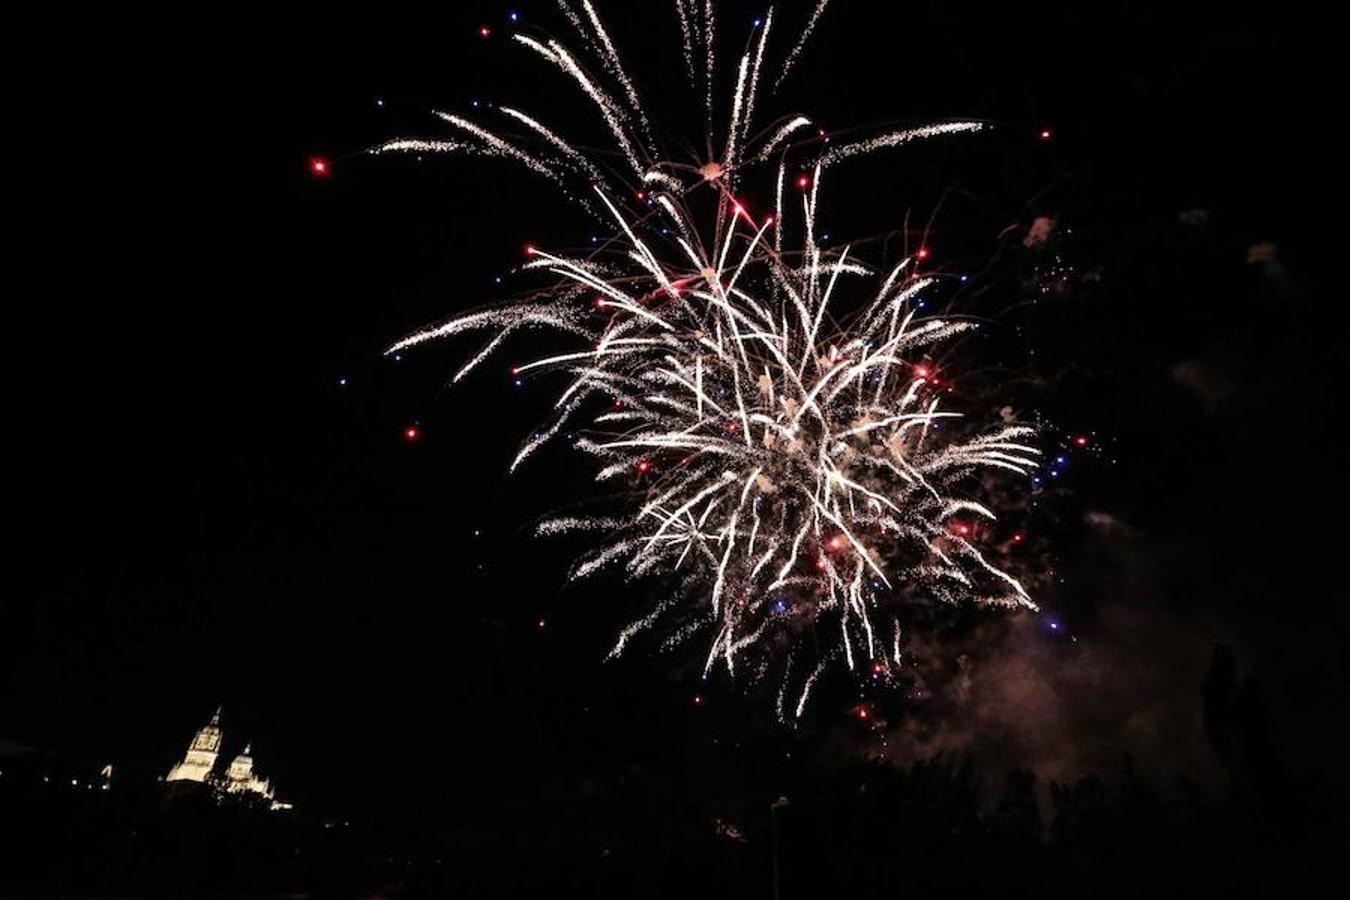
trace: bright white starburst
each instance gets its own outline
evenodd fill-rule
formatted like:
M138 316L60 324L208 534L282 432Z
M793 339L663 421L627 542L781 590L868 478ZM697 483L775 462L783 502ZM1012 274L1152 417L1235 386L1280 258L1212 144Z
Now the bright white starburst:
M919 316L920 300L936 281L912 257L879 274L844 249L824 248L815 233L822 174L830 166L865 153L985 127L973 120L922 125L847 143L811 143L815 156L790 171L787 155L811 119L792 115L751 133L774 12L759 20L737 68L726 128L714 130L715 10L712 0L675 0L687 73L704 98L711 158L677 162L662 152L633 81L591 1L559 2L588 56L536 32L514 39L574 81L614 140L615 153L593 156L529 113L491 106L509 132L456 115L438 114L450 137L390 141L373 152L469 153L507 158L546 178L613 230L603 246L584 256L532 248L525 268L555 276L555 285L521 300L462 315L398 341L389 353L469 331L493 333L489 343L454 376L459 380L521 329L548 328L572 342L556 354L516 367L518 378L551 371L568 377L551 420L522 447L512 469L560 434L577 434L572 446L599 461L598 481L634 484L630 506L597 518L554 518L538 527L541 534L591 531L597 545L572 571L576 579L609 569L662 584L659 601L619 634L613 653L621 653L646 631L669 646L700 635L707 641L705 674L718 664L763 675L772 657L784 655L778 709L785 718L800 715L819 676L834 659L850 669L901 665L901 623L892 604L915 600L1035 608L1020 581L988 561L969 537L969 521L995 516L978 498L983 473L1028 473L1038 464L1030 427L1011 423L980 433L942 405L924 356L976 324L956 318ZM737 197L742 176L774 158L773 215L754 217ZM828 2L821 0L772 82L781 85ZM785 208L788 180L801 190L800 210ZM814 658L801 663L796 649L809 634Z

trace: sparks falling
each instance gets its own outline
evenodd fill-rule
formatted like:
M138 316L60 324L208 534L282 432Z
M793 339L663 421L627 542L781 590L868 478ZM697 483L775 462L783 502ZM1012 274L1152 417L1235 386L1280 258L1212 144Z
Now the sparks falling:
M571 574L580 579L608 570L661 585L659 599L618 635L615 656L647 636L664 648L701 638L707 677L717 666L755 678L778 672L778 709L784 720L800 716L819 677L831 663L861 673L902 664L900 604L920 601L1036 608L1020 582L981 553L971 522L996 518L978 494L987 473L1029 474L1038 463L1032 428L1011 423L983 432L943 406L925 356L978 325L956 318L920 316L921 300L937 280L922 270L919 253L880 273L844 248L823 247L815 226L825 169L864 154L983 129L978 121L927 124L826 147L805 115L786 116L757 131L750 122L763 84L781 84L800 56L827 3L818 2L775 73L764 70L775 13L756 21L735 73L725 126L714 128L716 8L712 0L674 2L686 73L705 106L707 158L675 160L663 152L636 86L591 1L559 2L585 53L535 31L512 40L571 81L613 138L613 152L597 157L533 114L484 104L508 131L459 115L436 113L448 136L390 141L372 151L486 155L508 159L543 177L604 223L610 236L585 256L530 247L523 269L553 276L552 284L525 299L464 314L398 341L389 354L454 335L488 331L492 338L453 376L459 381L522 329L549 329L569 343L553 355L515 366L513 379L553 372L567 378L550 419L521 447L511 469L563 434L574 448L598 461L597 482L625 486L628 505L595 517L544 521L539 534L588 532L596 543ZM744 182L767 165L773 213L753 215Z

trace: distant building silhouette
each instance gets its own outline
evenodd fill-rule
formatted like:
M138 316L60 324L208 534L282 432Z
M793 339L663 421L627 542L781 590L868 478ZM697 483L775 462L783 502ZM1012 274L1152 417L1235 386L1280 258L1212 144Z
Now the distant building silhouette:
M222 732L219 724L221 709L217 708L209 723L197 732L188 749L184 758L171 769L166 779L168 782L187 781L206 783L210 778L218 757L222 739Z
M207 725L200 729L194 737L183 759L172 767L165 780L169 782L195 782L208 785L219 793L244 797L254 796L267 800L273 810L292 809L292 804L275 799L275 790L269 781L254 772L250 744L232 760L223 775L214 772L219 757L223 734L220 724L221 709L218 708Z
M251 745L246 745L245 749L229 764L223 783L223 789L229 793L254 793L272 799L275 792L268 780L259 777L253 771L253 761L251 755Z

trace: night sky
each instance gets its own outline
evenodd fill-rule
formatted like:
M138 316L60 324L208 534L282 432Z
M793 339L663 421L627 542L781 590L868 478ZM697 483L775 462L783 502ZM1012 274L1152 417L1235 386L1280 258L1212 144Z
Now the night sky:
M629 765L700 768L709 780L768 778L756 762L810 741L828 759L864 752L876 736L827 704L800 736L775 733L726 682L700 688L687 658L602 663L609 641L638 605L627 588L562 589L571 549L525 539L527 527L585 490L585 467L557 452L508 480L505 466L550 399L510 384L507 356L452 391L444 387L469 343L384 359L381 350L414 327L503 295L493 279L519 264L524 244L565 245L590 232L535 181L496 161L367 159L359 151L393 136L437 134L428 109L465 108L478 96L581 110L503 39L508 4L471 2L421 9L98 12L36 29L48 51L37 95L20 97L11 188L20 198L9 298L9 585L0 601L0 737L83 763L162 773L218 704L224 704L227 751L252 738L260 766L300 805L375 815L519 801ZM892 723L889 745L898 760L956 748L1067 779L1131 751L1152 771L1214 774L1199 722L1201 683L1219 641L1262 683L1288 764L1343 783L1346 635L1342 500L1344 452L1331 442L1344 369L1346 317L1331 274L1341 230L1331 209L1332 87L1315 27L1292 6L956 2L880 14L861 2L832 8L787 95L796 107L839 127L968 114L1008 123L1005 137L907 167L903 157L840 179L828 218L863 235L923 216L952 188L935 230L968 259L994 253L1000 228L1051 213L1083 236L1062 248L1070 265L1103 276L1092 290L1039 304L1025 318L1062 429L1100 434L1104 452L1077 460L1066 475L1065 530L1054 609L1062 635L1027 617L981 642L970 696L935 723ZM608 18L657 108L683 108L671 4L608 4ZM744 30L756 6L724 3L725 30ZM514 4L560 31L550 3ZM1276 244L1275 261L1247 261L1250 246ZM311 156L332 161L329 178L310 174ZM659 123L684 140L688 116Z

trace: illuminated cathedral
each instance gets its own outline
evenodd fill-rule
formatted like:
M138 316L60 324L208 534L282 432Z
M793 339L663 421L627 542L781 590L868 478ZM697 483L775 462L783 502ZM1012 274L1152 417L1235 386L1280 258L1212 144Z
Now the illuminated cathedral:
M222 739L222 732L219 725L221 710L218 708L207 725L197 732L188 749L184 758L171 769L166 779L170 782L183 781L207 782L210 778L218 757Z
M250 744L234 758L222 774L215 771L223 738L220 722L221 710L218 708L208 723L196 733L183 759L172 767L165 780L169 782L195 782L208 785L221 795L253 796L265 799L273 810L291 809L291 804L275 799L275 791L268 780L260 777L254 772Z

